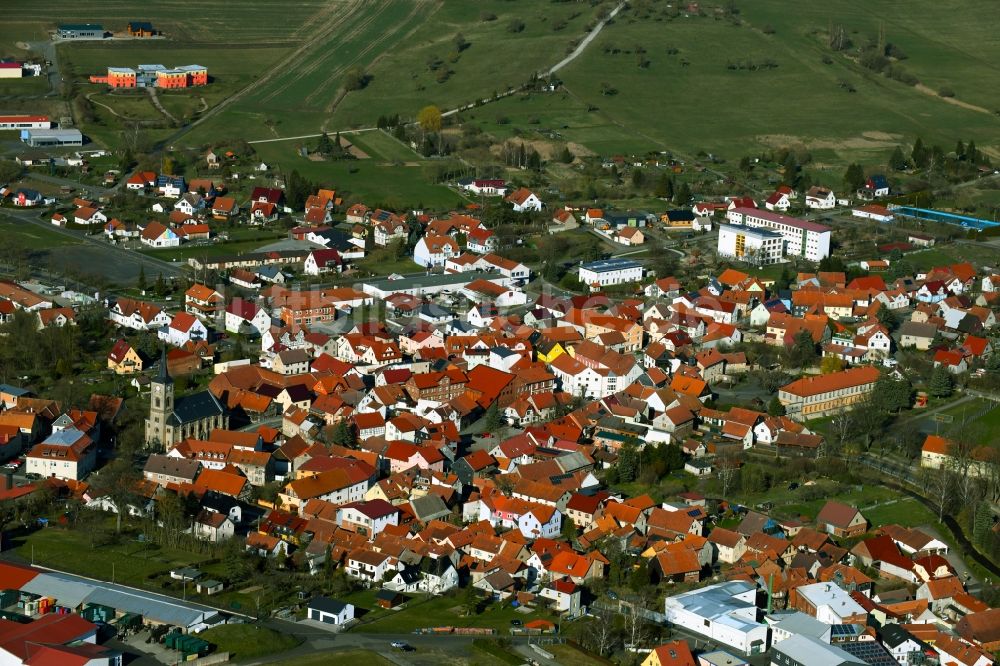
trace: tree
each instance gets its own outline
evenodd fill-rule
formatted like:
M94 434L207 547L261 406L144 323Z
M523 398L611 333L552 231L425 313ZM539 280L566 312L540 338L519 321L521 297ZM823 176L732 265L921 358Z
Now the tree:
M944 516L952 506L953 496L953 483L952 472L943 466L936 469L922 468L921 479L921 486L925 491L929 499L936 509L938 522L942 522Z
M631 180L633 188L637 189L641 189L644 185L645 179L645 174L641 168L634 168L631 174Z
M928 383L928 391L932 397L947 397L953 392L954 384L954 380L951 374L945 366L938 366L933 370Z
M635 438L631 437L624 442L619 451L617 465L618 473L618 477L621 482L629 482L633 481L638 477L639 467L639 455Z
M888 307L884 305L879 308L876 314L877 320L891 332L896 330L900 323L898 315Z
M929 153L920 137L918 137L915 142L911 152L911 160L915 167L922 169L928 165L929 159Z
M856 163L851 163L845 171L843 179L845 187L849 190L853 191L862 188L866 181L864 170L860 164Z
M820 370L822 374L829 374L841 371L843 368L843 362L841 359L834 356L824 356L820 363Z
M665 172L660 175L656 185L655 194L658 198L667 199L672 199L674 192L674 182L672 177L669 173Z
M767 413L772 416L784 416L786 413L786 409L777 396L773 396L769 402L767 408Z
M574 160L574 156L568 147L564 147L559 156L559 161L565 164L571 164Z
M906 378L897 379L884 373L875 383L871 396L876 407L883 413L892 414L912 406L912 386Z
M726 451L723 455L718 458L716 462L716 476L721 486L721 497L726 500L730 488L735 479L740 467L740 461L732 451Z
M317 143L316 152L322 155L328 155L332 153L333 149L333 145L327 133L323 132L321 135Z
M367 86L370 79L369 75L365 71L359 67L353 67L345 73L344 80L344 89L348 91L355 91L360 90Z
M484 416L484 431L496 435L500 430L503 424L503 418L499 408L499 401L494 401L487 410Z
M902 152L901 148L897 145L890 156L889 163L890 168L896 171L903 171L908 167L908 163Z
M817 357L816 345L813 339L811 332L806 329L801 329L794 337L793 345L788 349L787 353L789 364L796 368L802 368L810 366L816 361Z
M137 287L141 292L145 292L147 288L147 279L145 273L144 266L140 264L140 272L137 281Z
M347 421L342 419L335 424L331 436L331 442L336 445L346 447L353 447L356 443L356 438L354 433Z
M561 535L562 539L571 544L576 540L578 530L574 522L567 516L563 514L561 528Z
M688 203L692 197L690 186L686 182L682 182L676 189L673 199L674 203L682 206Z
M424 133L431 133L440 132L442 125L442 114L439 108L433 105L429 105L420 110L417 115L417 122Z

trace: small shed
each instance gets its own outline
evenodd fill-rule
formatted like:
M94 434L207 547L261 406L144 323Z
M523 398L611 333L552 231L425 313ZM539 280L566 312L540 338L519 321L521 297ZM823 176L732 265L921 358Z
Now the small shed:
M401 604L406 600L405 596L398 592L393 590L383 588L375 595L376 603L379 607L386 609L391 609Z
M309 619L319 621L327 624L342 625L354 619L355 613L354 605L348 603L322 596L317 596L310 601L307 608Z
M198 593L208 595L208 596L216 594L220 592L224 589L224 583L220 581L212 579L206 579L197 582L196 587Z

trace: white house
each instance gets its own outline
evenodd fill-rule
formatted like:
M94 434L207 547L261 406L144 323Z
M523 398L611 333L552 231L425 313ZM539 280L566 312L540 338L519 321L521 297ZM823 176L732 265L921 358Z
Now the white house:
M150 222L142 231L140 238L142 243L155 248L163 248L178 247L180 244L180 237L171 229L158 222Z
M563 613L567 613L571 616L576 616L580 614L581 608L581 591L579 587L570 580L558 580L541 589L540 596L553 601L553 609L558 612Z
M207 340L208 336L207 328L199 319L187 312L180 312L175 315L168 326L158 332L158 338L176 347L181 347L188 343Z
M339 269L343 262L342 256L337 249L318 249L311 252L307 257L303 265L303 273L307 275L316 276L326 272L335 271Z
M543 202L530 190L526 188L519 188L506 197L506 201L512 204L513 208L516 212L539 211L543 208Z
M307 615L308 619L332 625L342 626L355 618L355 609L352 604L322 596L317 596L310 601L307 606Z
M258 307L255 303L239 298L234 298L228 305L225 312L225 331L232 333L246 333L248 327L259 335L270 326L271 320L266 310Z
M435 235L428 235L423 237L417 242L413 254L413 261L422 267L434 267L443 266L448 259L459 254L459 248L457 242L449 236Z
M719 256L745 261L751 264L763 266L781 262L784 244L782 235L769 229L757 228L752 228L742 225L720 224L717 248Z
M389 525L398 526L399 513L398 509L384 500L353 502L337 509L336 519L339 527L364 535L372 540Z
M371 584L382 584L385 573L391 569L392 559L389 555L364 548L360 548L348 553L345 571L348 575Z
M546 538L557 538L561 528L561 513L555 507L531 502L516 498L510 498L500 495L495 495L481 501L479 507L479 520L485 520L496 526L519 530L525 538L533 539L541 537Z
M806 208L817 210L828 210L834 208L837 202L834 192L829 189L819 186L814 186L807 191L805 198L805 202Z
M43 478L52 477L59 479L77 481L82 480L95 468L97 460L97 446L87 434L73 427L54 432L45 440L32 448L26 456L24 472L29 475L33 474Z
M119 298L109 310L109 319L116 325L137 330L156 330L168 325L172 319L167 312L155 304L131 299Z
M760 654L768 649L769 628L758 620L759 610L756 605L757 587L741 580L713 585L674 596L665 598L665 613L667 622L680 626L689 631L705 636L714 641L737 650L745 655Z
M777 191L765 200L765 209L775 211L786 212L790 206L790 199L788 193Z

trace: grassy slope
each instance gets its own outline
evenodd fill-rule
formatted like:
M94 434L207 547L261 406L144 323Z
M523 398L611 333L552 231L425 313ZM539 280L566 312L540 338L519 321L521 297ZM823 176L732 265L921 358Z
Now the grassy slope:
M706 17L679 18L671 21L637 21L626 17L609 26L589 50L564 71L567 88L583 101L601 108L601 114L643 137L649 150L668 146L691 154L700 150L731 156L754 152L762 146L805 142L820 160L848 156L885 156L898 140L920 134L950 145L959 134L990 144L997 122L994 116L961 108L859 68L845 57L832 54L820 38L807 34L819 20L802 16L773 1L760 4L773 10L760 21L773 23L777 34L767 35L752 25L737 27L728 22ZM752 72L727 70L729 61L749 59L759 62L768 57L778 63L777 69ZM649 68L639 69L635 53L606 54L605 45L627 50L636 44L648 44ZM601 95L601 84L607 82L619 91L615 96ZM837 86L842 79L850 82L858 92L848 94ZM832 12L849 11L853 5L842 0ZM666 45L678 47L680 54L667 55ZM833 65L822 64L823 55L834 55ZM976 19L963 16L962 22L971 23Z

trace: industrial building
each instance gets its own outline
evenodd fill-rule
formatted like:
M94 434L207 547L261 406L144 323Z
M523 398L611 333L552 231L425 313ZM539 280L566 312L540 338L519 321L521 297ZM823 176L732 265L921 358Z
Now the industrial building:
M706 637L715 642L735 649L746 655L763 654L768 648L770 627L758 621L759 610L756 605L756 585L742 581L730 581L665 598L665 614L668 622Z
M412 277L393 279L389 278L366 281L361 287L363 292L379 299L384 299L393 294L399 293L414 296L423 296L435 294L446 291L457 293L477 280L485 280L503 287L509 287L513 281L499 273L480 271L470 272L421 275Z
M813 261L819 261L830 255L831 228L818 223L755 208L741 207L728 211L727 218L732 224L743 225L753 228L764 228L781 234L785 242L784 253L788 255L800 256Z
M6 116L0 116L0 130L48 129L51 129L52 124L48 116L18 115L10 115Z
M78 129L23 129L21 132L21 141L26 144L32 147L38 147L83 146L83 135Z
M780 262L783 255L783 238L781 234L765 229L755 229L740 225L720 224L717 250L719 256L738 259L756 265L768 265Z
M583 284L590 285L597 284L601 286L613 285L641 281L643 277L643 268L639 262L626 259L607 259L581 264L579 268L579 279Z
M0 62L0 79L13 78L21 78L23 75L23 65L18 62Z
M65 24L57 26L57 36L62 39L103 39L106 34L101 24Z

